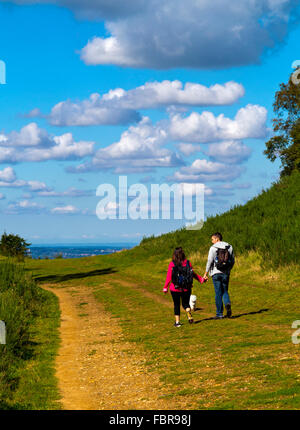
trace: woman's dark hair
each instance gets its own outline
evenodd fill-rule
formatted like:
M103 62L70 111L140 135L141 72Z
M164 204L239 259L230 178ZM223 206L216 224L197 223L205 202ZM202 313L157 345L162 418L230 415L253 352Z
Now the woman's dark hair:
M172 259L175 265L181 265L181 264L185 259L186 258L183 250L182 247L178 247L174 250Z
M210 237L217 237L221 242L222 240L222 234L218 232L215 233L211 235L213 236Z

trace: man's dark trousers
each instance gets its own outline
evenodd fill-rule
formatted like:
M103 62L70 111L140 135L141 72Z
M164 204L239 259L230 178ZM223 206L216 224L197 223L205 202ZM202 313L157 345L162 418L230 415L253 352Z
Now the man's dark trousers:
M216 314L217 317L223 316L223 301L224 303L225 308L227 304L230 304L230 298L228 293L229 281L230 274L220 273L218 273L212 276L215 292Z

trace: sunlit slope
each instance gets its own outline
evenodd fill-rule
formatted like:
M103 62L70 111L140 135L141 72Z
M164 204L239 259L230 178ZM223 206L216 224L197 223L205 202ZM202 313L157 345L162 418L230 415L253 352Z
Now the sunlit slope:
M206 251L210 240L210 235L216 231L220 231L223 235L225 240L233 244L236 252L240 254L251 250L258 251L264 258L266 264L274 267L284 264L297 263L300 252L300 242L298 237L300 229L300 174L296 171L293 175L285 178L243 205L236 206L227 212L207 219L202 229L197 231L190 231L183 229L156 237L144 238L139 247L132 250L135 252L152 255L170 256L173 248L182 245L188 254L202 249Z

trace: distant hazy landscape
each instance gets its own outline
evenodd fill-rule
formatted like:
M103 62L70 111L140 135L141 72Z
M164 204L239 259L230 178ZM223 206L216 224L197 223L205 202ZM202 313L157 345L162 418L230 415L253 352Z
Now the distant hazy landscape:
M90 245L79 244L71 245L66 245L54 244L48 245L34 245L30 246L30 255L33 259L56 258L76 258L92 256L108 254L112 253L117 252L123 249L130 249L133 245L118 245L113 244L107 245L108 244Z

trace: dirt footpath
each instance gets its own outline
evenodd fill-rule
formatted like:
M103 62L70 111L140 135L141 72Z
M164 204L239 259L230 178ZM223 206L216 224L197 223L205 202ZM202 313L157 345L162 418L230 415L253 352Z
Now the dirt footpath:
M159 399L166 392L166 388L160 383L158 375L150 372L145 364L147 357L131 343L124 341L121 329L116 318L112 317L95 298L93 292L90 288L82 286L59 288L48 285L43 287L56 294L59 299L61 314L61 325L60 330L61 344L56 361L56 375L58 379L63 408L69 410L106 410L143 409L177 409L179 405L175 405L171 398L166 399Z

